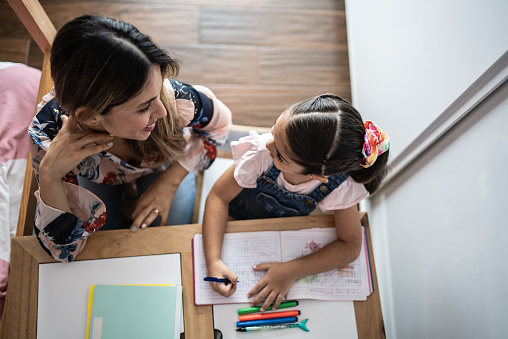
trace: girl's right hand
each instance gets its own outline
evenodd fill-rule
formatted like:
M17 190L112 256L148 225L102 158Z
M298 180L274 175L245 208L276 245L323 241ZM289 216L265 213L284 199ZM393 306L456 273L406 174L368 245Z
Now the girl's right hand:
M59 182L66 175L71 171L86 157L106 150L112 147L113 136L106 133L100 133L89 131L77 131L78 122L75 116L66 116L62 115L63 124L61 129L57 135L52 141L48 150L42 160L40 165L39 172L41 177L49 178L53 181Z
M232 271L220 260L211 265L207 269L209 276L220 278L225 278L229 279L232 283L210 282L213 290L222 295L228 297L232 295L236 290L238 276Z

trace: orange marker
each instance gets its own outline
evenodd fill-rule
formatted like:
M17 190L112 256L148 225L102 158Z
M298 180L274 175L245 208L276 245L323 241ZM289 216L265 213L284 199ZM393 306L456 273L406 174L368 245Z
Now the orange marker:
M290 311L275 312L267 313L252 314L246 315L239 315L239 321L251 321L256 320L269 319L285 317L295 317L301 314L299 310L292 310Z

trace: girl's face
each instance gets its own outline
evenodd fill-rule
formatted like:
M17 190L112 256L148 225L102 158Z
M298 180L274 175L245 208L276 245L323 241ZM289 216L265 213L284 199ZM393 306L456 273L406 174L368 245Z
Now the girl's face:
M288 116L287 112L285 112L277 119L271 131L273 139L267 142L266 146L269 151L272 158L277 169L288 174L299 174L304 170L301 166L292 161L292 153L289 147L286 134L286 126L290 118Z
M158 119L165 117L167 113L165 108L160 100L160 94L162 86L162 78L159 65L153 65L148 79L144 87L139 94L121 105L113 107L107 114L97 116L99 129L100 128L109 133L121 138L143 141L147 139L154 128Z

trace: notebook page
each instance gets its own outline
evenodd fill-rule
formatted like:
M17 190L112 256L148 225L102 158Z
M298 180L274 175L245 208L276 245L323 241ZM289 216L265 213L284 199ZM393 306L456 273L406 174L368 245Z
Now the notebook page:
M253 271L252 266L260 263L269 262L281 262L280 237L279 232L243 232L241 233L226 233L224 237L222 252L222 260L230 269L238 275L238 282L236 292L228 298L222 296L213 290L209 282L203 281L204 277L208 276L204 257L202 241L202 235L198 234L193 237L194 283L195 304L200 305L234 303L250 302L246 295L254 286L267 273L263 271Z
M287 297L289 299L353 300L365 300L369 294L370 279L368 274L365 250L365 246L362 241L362 249L359 258L344 267L326 272L298 279L288 292ZM295 231L281 231L282 257L282 261L287 261L310 254L322 248L337 238L334 228L324 228L320 229L315 229Z

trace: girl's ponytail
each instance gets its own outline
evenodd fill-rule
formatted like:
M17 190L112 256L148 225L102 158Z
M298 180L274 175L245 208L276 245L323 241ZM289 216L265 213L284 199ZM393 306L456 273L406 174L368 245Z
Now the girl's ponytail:
M359 165L364 169L349 172L352 178L357 182L363 183L370 194L377 190L387 172L386 168L390 143L389 137L374 123L371 121L366 121L364 124L365 129L364 142L362 150L363 158Z
M366 168L360 168L356 170L349 171L350 176L354 181L359 183L363 183L365 187L370 194L374 193L379 187L387 173L387 165L389 154L389 150L388 150L377 157L377 159L370 167Z

